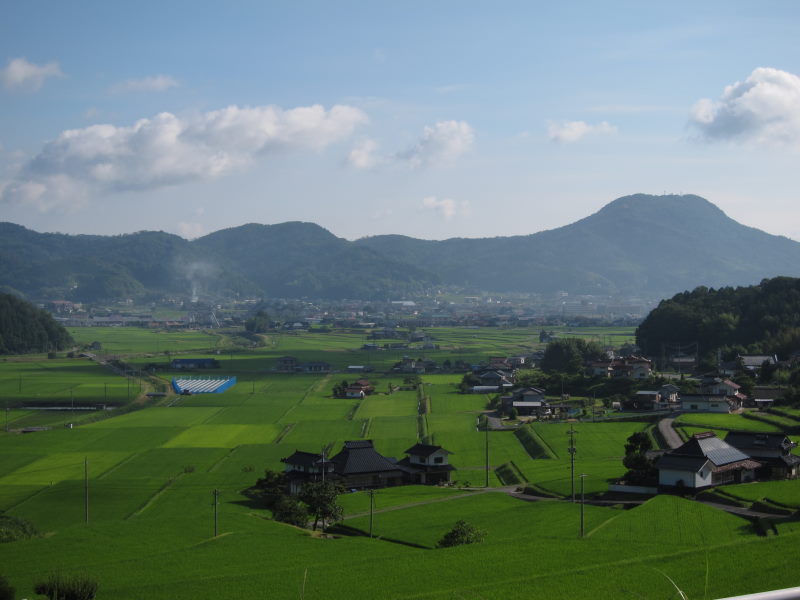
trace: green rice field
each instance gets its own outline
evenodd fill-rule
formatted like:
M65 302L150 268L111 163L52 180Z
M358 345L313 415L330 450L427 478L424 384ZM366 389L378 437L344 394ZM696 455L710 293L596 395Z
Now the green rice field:
M625 439L646 423L538 423L530 426L531 436L548 451L535 458L512 431L479 431L475 425L489 398L456 393L457 375L424 375L422 388L429 401L420 405L417 391L389 391L403 376L383 373L401 354L363 351L364 335L349 333L282 335L267 339L263 347L219 354L213 349L230 348L225 336L194 331L167 343L167 333L121 329L78 331L84 341L98 340L139 368L156 361L164 366L154 374L166 384L172 376L161 343L182 356L214 356L221 362L220 375L236 375L238 384L221 394L145 398L151 380L128 379L86 359L12 357L0 363L0 391L13 407L7 414L10 432L0 431L0 511L29 520L43 533L42 537L0 545L0 571L17 589L18 597L34 598L33 585L53 572L88 574L99 582L98 599L311 598L529 599L678 598L668 576L691 598L713 598L800 585L798 571L787 567L797 555L800 527L778 523L778 534L759 538L748 521L679 497L658 497L628 511L618 506L584 506L585 538L580 537L580 504L568 501L582 479L585 494L592 498L621 475ZM412 486L379 490L374 494L373 539L368 538L370 498L364 491L341 496L346 520L326 538L275 521L243 493L267 469L283 469L282 459L297 450L337 452L345 440L372 439L379 453L400 458L406 449L423 439L449 449L457 484L451 487ZM433 330L439 350L425 353L437 360L470 360L520 352L539 343L528 330ZM286 375L274 372L275 359L287 353L304 360L324 360L341 369L353 364L373 364L376 393L363 399L334 399L332 387L353 374ZM96 403L105 386L125 395L117 410L82 414L29 410L28 404L65 401L64 391ZM763 498L790 505L800 494L797 481L732 486L732 493L749 502ZM461 518L486 531L486 541L476 546L436 549L436 542ZM528 483L559 498L525 502L505 492ZM715 419L721 415L693 415L685 425L731 429L741 421ZM576 445L574 489L568 451L570 427ZM729 564L743 564L757 554L758 570L730 569ZM216 538L214 532L213 490L219 491ZM20 432L34 421L50 430ZM150 347L159 334L159 355ZM129 380L137 385L128 402Z

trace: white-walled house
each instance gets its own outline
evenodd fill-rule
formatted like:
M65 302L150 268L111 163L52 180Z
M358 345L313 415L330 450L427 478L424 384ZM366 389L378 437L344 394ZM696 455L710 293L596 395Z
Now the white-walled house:
M737 402L724 395L698 394L682 394L680 397L680 407L683 412L693 412L728 413L738 408Z
M761 463L717 437L713 432L704 432L696 434L681 446L662 455L655 464L659 477L659 486L698 489L726 483L739 483L756 480L756 469L761 468Z

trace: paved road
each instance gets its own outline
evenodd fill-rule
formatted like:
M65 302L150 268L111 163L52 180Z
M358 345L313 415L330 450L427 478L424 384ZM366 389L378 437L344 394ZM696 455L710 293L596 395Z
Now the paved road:
M660 432L670 448L671 449L678 448L683 444L683 440L681 438L673 428L674 416L670 416L660 420L658 423L658 427Z

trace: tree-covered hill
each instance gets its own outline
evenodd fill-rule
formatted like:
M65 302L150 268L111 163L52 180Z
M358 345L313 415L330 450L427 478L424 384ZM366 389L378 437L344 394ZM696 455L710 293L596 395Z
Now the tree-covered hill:
M193 248L201 249L204 254L219 257L236 267L237 271L249 280L255 282L263 292L271 296L285 297L381 298L391 295L402 295L420 292L438 281L437 277L428 271L381 254L371 249L357 246L313 223L290 222L276 225L249 224L215 232L193 242Z
M726 287L718 289L699 287L664 300L641 323L636 332L637 342L648 354L657 355L662 346L697 342L704 356L721 349L726 357L736 352L777 354L781 358L786 358L792 352L800 349L800 279L784 277L763 280L759 285L738 288Z
M530 235L479 239L456 238L442 241L418 240L402 236L378 236L360 239L356 242L403 261L422 264L439 275L443 282L499 291L594 293L668 294L702 285L721 286L754 284L764 278L782 275L800 276L800 243L739 224L707 200L693 195L656 195L637 194L616 199L592 215L563 227Z
M766 277L800 276L800 243L738 224L710 202L696 196L651 196L640 194L616 199L594 214L567 226L530 235L476 239L456 238L440 241L421 240L399 235L367 237L351 243L312 223L292 222L274 225L249 224L215 232L193 241L162 232L140 232L121 236L69 235L35 232L14 224L0 222L0 288L33 298L102 301L181 293L208 298L235 295L289 297L385 299L424 292L441 283L484 291L588 294L667 295L701 285L716 287L754 284Z
M31 352L43 352L61 350L72 344L73 340L64 327L57 323L48 312L38 308L29 303L10 294L0 294L0 354L21 354Z

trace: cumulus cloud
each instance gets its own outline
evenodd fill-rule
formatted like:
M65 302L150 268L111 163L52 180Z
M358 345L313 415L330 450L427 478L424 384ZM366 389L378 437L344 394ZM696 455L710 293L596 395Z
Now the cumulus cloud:
M57 62L52 62L41 65L29 62L24 58L15 58L10 60L8 64L4 69L0 69L0 79L6 89L26 89L34 91L38 90L43 84L48 77L60 77L64 75L61 71Z
M373 140L367 139L358 143L349 153L347 159L348 164L355 168L360 170L371 169L384 160L377 155L378 144Z
M594 125L581 121L563 121L565 122L553 123L548 124L548 136L551 141L559 143L574 143L587 135L596 134L608 134L617 132L616 127L604 121L598 124Z
M468 201L463 201L459 202L450 198L438 198L434 196L424 197L422 204L423 208L434 211L440 215L444 220L451 220L455 217L469 214L470 207Z
M165 75L158 75L154 76L139 79L131 79L118 84L112 87L112 92L116 93L139 92L161 92L179 85L177 81L173 77Z
M43 210L71 202L72 193L78 198L98 192L151 189L217 177L248 165L265 153L302 149L320 150L349 136L357 126L368 120L360 109L344 105L333 106L330 110L315 105L285 110L275 106L247 107L230 106L223 109L185 118L167 112L143 119L130 126L98 125L65 131L44 146L37 156L28 161L2 192L2 201L33 204Z
M701 99L691 109L690 122L706 140L713 141L723 140L752 141L759 143L797 143L800 139L800 77L782 70L761 67L754 70L744 82L737 82L725 88L719 100Z
M471 149L474 142L474 133L472 127L467 122L450 120L438 122L433 126L426 126L420 140L412 147L397 156L402 160L406 160L412 167L418 167L441 164L449 164Z

